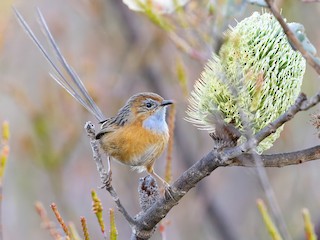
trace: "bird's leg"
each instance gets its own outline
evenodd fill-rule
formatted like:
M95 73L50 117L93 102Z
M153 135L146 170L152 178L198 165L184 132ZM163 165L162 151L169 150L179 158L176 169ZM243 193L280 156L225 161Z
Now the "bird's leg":
M107 175L110 182L111 182L112 178L112 176L111 163L110 156L108 156L107 161Z
M157 179L162 183L164 187L165 195L168 194L170 198L174 199L172 195L172 189L169 183L168 183L162 178L157 174L154 171L153 166L149 167L147 167L147 172L152 176Z
M170 186L170 184L168 183L162 178L157 174L155 173L153 169L150 171L148 171L149 174L159 180L164 186L164 187L169 188Z

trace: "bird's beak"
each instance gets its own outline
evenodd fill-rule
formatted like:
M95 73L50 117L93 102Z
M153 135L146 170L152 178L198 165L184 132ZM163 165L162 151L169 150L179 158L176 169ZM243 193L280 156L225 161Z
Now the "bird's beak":
M161 104L159 105L161 106L165 106L170 105L174 103L172 100L163 100Z

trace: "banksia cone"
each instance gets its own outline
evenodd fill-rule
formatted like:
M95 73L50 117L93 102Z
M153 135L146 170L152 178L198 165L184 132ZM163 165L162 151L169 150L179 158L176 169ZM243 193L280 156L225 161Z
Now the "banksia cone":
M207 65L191 94L187 120L193 123L201 129L207 130L218 139L225 141L229 140L235 144L245 138L239 136L245 132L246 123L256 133L283 113L293 104L299 93L305 69L305 61L301 54L292 49L281 27L273 16L267 13L262 14L254 13L253 15L238 23L236 27L232 28L226 33L226 37L218 56L214 55ZM282 127L261 142L257 148L259 153L271 147L274 141L279 137ZM223 127L231 130L223 131Z

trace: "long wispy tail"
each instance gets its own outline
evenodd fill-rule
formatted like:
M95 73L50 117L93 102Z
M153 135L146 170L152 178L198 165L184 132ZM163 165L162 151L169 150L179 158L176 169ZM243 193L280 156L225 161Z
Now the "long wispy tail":
M50 73L50 76L62 87L71 95L84 107L97 118L99 122L104 122L106 118L100 109L89 94L87 90L81 80L77 74L68 63L62 54L52 35L44 18L40 10L37 9L38 16L40 21L39 22L44 34L47 38L49 43L54 51L56 60L60 63L57 65L54 61L54 57L51 57L48 52L43 46L22 16L17 10L18 9L13 8L14 11L19 22L28 35L33 41L40 50L46 59L50 64L55 72L54 74ZM67 79L63 74L59 67L65 70L68 75Z

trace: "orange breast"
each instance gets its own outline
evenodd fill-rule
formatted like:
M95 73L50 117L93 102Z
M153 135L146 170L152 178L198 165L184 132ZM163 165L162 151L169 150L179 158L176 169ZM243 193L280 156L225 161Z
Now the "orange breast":
M155 160L160 156L164 149L168 141L169 136L168 133L162 134L157 133L143 128L141 122L121 127L114 132L106 134L101 138L101 144L104 150L110 156L122 163L127 165L134 166L144 166L146 167L152 165Z

